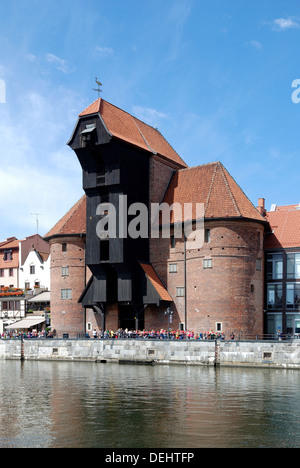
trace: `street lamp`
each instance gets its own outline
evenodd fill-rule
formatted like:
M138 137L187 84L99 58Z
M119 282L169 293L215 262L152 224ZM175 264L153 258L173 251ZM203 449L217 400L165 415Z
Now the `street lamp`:
M169 306L164 313L164 314L168 316L168 336L170 339L170 323L172 323L172 318L173 312L170 308Z

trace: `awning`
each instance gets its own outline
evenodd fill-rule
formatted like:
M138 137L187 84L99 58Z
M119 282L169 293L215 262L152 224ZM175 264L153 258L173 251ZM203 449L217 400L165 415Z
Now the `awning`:
M46 302L50 302L50 291L45 291L33 297L26 302L33 303Z
M39 324L45 322L45 318L43 317L33 317L31 318L26 318L17 322L14 323L4 328L7 330L8 329L27 329Z

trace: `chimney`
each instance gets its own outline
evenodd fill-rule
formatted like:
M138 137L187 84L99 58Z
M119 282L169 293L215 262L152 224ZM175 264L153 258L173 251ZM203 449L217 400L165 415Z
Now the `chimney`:
M265 217L266 213L265 206L265 199L263 198L259 198L258 200L258 204L257 209L261 215Z

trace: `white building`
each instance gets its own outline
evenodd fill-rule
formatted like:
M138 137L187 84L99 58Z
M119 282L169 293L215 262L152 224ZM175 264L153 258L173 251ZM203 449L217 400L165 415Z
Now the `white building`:
M20 261L19 276L19 287L27 291L30 290L34 291L36 289L46 289L50 290L50 254L48 253L40 252L33 247L32 247L22 265Z

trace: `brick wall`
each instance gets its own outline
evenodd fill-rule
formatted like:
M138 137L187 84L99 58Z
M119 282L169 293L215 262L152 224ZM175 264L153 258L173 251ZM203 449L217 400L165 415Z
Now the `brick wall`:
M61 237L50 240L51 256L50 278L51 290L51 323L52 331L55 330L58 337L61 337L63 333L69 333L70 337L75 337L79 334L83 334L85 330L85 316L84 311L78 301L79 298L85 286L85 246L84 239L80 237L73 237ZM71 290L71 298L61 299L61 290ZM63 275L62 267L69 267L68 275ZM63 245L66 245L66 251L63 251Z
M172 328L177 329L181 323L185 323L185 311L187 315L187 328L199 332L216 330L216 323L220 323L222 331L229 337L231 333L238 335L253 335L263 333L263 226L259 223L248 221L211 221L205 222L205 228L210 230L210 242L204 244L201 249L186 251L186 262L184 262L184 244L182 239L177 239L176 248L171 248L169 239L156 239L152 244L151 258L154 267L170 293L174 301L172 308L174 312ZM185 286L185 263L186 265L186 283L187 287L186 306L185 310L185 297L177 297L178 292L176 288ZM212 260L212 268L203 268L203 260ZM170 263L177 265L177 272L169 272Z

